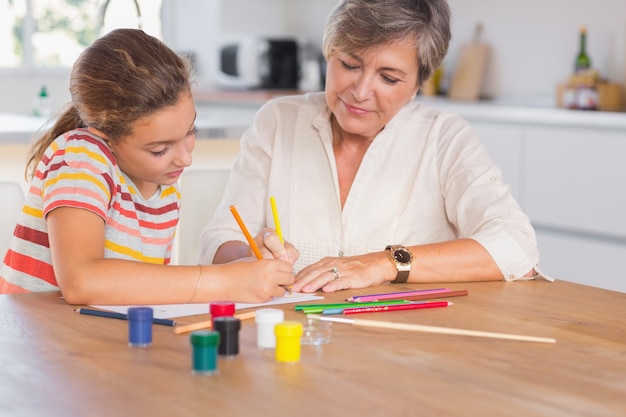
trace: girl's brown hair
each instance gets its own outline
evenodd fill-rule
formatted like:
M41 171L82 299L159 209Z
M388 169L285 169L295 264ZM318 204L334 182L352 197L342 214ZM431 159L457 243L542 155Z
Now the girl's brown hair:
M96 40L79 56L72 69L70 79L71 104L64 110L52 127L41 136L32 146L26 169L27 176L32 176L45 151L56 138L64 133L74 129L89 126L99 130L109 139L113 141L118 140L132 133L131 127L135 121L176 103L183 93L191 93L190 79L192 70L189 60L178 55L158 39L136 29L117 29Z

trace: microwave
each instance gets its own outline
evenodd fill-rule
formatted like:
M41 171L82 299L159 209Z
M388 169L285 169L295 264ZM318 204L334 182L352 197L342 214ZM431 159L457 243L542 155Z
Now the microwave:
M256 88L271 89L297 89L300 78L300 44L298 39L289 37L279 38L256 36L247 36L234 39L220 41L218 48L218 67L216 77L217 83L223 87L250 89Z

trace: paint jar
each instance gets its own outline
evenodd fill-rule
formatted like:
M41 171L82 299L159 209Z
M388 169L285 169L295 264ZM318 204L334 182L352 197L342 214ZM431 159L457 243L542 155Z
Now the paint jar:
M241 326L241 321L237 318L230 316L222 316L214 318L214 330L220 334L220 338L218 350L219 355L231 357L239 354L239 333Z
M215 301L210 303L209 308L209 312L211 316L212 325L214 326L213 320L218 317L227 316L233 316L235 312L235 304L230 301Z
M199 330L191 333L190 340L192 347L192 373L197 374L213 374L217 372L217 353L220 336L218 332L210 330Z
M317 320L309 319L303 327L302 345L307 345L320 346L329 343L331 339L331 329L332 323L328 321Z
M295 321L285 321L275 325L276 345L275 355L276 361L286 363L294 363L300 361L301 351L301 339L303 331L302 323Z
M127 316L129 324L129 346L138 347L146 347L152 344L152 331L153 309L149 307L132 307L128 309Z
M264 308L256 310L255 321L257 325L257 344L259 349L272 349L276 347L276 336L274 330L275 325L284 321L284 311L276 308Z

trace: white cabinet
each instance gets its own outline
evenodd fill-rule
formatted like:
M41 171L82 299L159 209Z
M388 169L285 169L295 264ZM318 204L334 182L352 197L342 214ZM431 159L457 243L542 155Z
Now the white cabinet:
M524 194L526 198L526 210L536 224L544 224L569 230L611 236L620 236L626 239L626 132L621 131L558 127L531 127L525 130L525 145Z
M569 234L563 230L549 230L537 225L536 229L539 247L541 254L541 269L547 274L555 278L618 291L626 292L626 240L616 241L608 239L589 237L583 235Z
M626 135L625 131L545 126L529 126L525 129L523 194L525 198L525 210L532 220L538 235L543 267L547 273L559 278L626 292Z
M576 127L515 122L515 123L492 122L466 117L483 141L495 162L501 166L505 179L512 187L513 195L531 219L537 234L543 272L555 278L626 292L626 130Z

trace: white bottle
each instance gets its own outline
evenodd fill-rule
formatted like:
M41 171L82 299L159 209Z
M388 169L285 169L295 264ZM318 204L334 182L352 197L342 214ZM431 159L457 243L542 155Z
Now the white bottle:
M49 118L51 115L51 110L50 99L48 95L46 86L44 84L41 88L37 97L35 101L33 115L40 117Z

